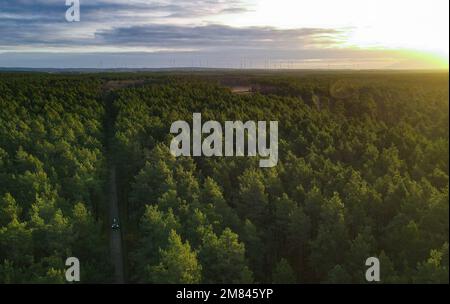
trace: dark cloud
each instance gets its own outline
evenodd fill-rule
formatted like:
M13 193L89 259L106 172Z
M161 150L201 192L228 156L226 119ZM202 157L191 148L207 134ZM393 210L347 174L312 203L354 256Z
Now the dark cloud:
M81 34L74 40L73 31L84 31L84 36L93 36L98 29L111 28L119 26L137 26L143 24L163 22L170 18L193 19L204 16L242 12L248 9L247 1L241 0L158 0L80 0L81 10L81 22L76 24L68 24L65 19L65 13L68 8L65 4L65 0L0 0L0 48L19 46L24 47L44 45L48 46L75 45L89 45L102 44L107 40L113 40L109 37L101 41L90 39L80 39ZM108 33L104 32L105 38Z
M278 61L298 60L307 62L321 57L328 58L334 52L330 50L316 58L318 46L329 46L335 44L341 33L337 30L315 28L287 29L283 30L270 27L235 27L213 24L197 26L176 25L171 18L182 19L186 17L185 24L199 22L202 16L215 16L219 14L243 12L252 8L248 4L250 0L157 0L153 1L135 0L81 0L81 22L69 23L65 21L66 0L0 0L0 66L14 66L71 67L82 66L100 67L105 60L105 67L173 66L262 67L276 65ZM147 53L129 52L135 50L146 50ZM120 48L121 53L110 53Z
M12 49L16 47L36 48L45 47L93 47L97 46L112 47L124 47L157 48L210 50L217 49L259 49L263 48L280 49L299 49L318 43L330 43L329 38L339 34L336 30L318 29L301 29L283 30L267 27L257 27L237 28L220 25L188 26L151 23L172 16L181 16L214 15L226 12L238 12L247 9L242 0L165 0L145 1L133 0L129 1L101 0L80 1L82 12L82 23L72 24L65 21L65 0L2 0L2 6L0 16L0 49ZM167 17L159 17L153 20L145 14L161 13Z
M99 21L99 18L105 18L109 20L113 20L119 16L123 18L127 16L131 20L135 18L134 14L149 13L163 17L193 18L194 17L248 11L248 6L241 0L231 0L227 1L221 0L150 0L146 1L140 0L130 0L126 1L110 0L80 0L82 15L84 20L88 22ZM31 19L38 19L43 23L54 21L64 21L64 15L67 8L65 4L65 0L0 0L0 22L7 20L20 20L24 22Z
M318 42L322 42L321 38L329 39L329 35L337 35L340 31L325 29L306 28L289 30L281 30L269 27L254 27L238 28L220 25L211 25L192 27L169 25L159 25L151 24L151 25L127 27L121 27L100 31L96 33L96 37L99 42L110 45L144 46L155 47L178 48L198 48L202 49L231 48L242 48L259 49L263 48L280 49L300 49Z
M221 25L190 26L164 25L155 24L113 28L105 30L98 30L90 37L82 37L71 35L72 25L68 23L63 23L59 26L41 25L32 20L28 24L21 26L22 31L14 31L16 25L13 21L0 28L0 34L3 46L13 46L56 47L60 46L71 47L87 46L156 48L165 49L182 49L211 50L236 49L248 49L252 50L263 49L277 49L296 50L326 44L330 45L336 42L334 38L339 36L340 31L329 29L309 28L282 30L269 27L251 27L239 28Z

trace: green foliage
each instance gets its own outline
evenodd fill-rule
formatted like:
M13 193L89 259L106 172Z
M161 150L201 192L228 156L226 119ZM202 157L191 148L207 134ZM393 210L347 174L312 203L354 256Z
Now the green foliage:
M98 80L75 76L13 75L0 74L0 166L0 283L64 283L65 259L75 255L82 261L84 282L108 282L110 273L106 239L100 219L104 215L103 196L104 170L103 131L104 107L98 100L100 84Z
M448 277L449 269L449 244L446 242L440 250L431 250L430 256L428 260L419 264L418 267L418 272L414 282L421 283L449 284L449 275Z
M281 259L279 263L277 263L272 276L273 276L273 283L278 284L295 284L296 282L295 274L293 270L286 259Z
M268 73L206 72L185 74L155 73L84 75L0 74L0 238L0 282L15 283L61 283L65 257L76 255L82 258L87 282L105 282L110 276L105 227L108 222L105 200L107 160L116 164L126 252L126 265L130 282L179 283L231 283L235 282L364 283L365 259L373 255L380 258L382 283L448 283L449 206L448 201L449 183L448 73ZM169 151L171 123L178 120L191 121L193 112L201 112L204 120L279 121L280 159L277 168L260 169L256 158L174 158ZM227 86L243 83L254 86L254 93L246 95L234 94ZM110 80L132 82L104 94Z
M229 272L233 267L215 261L219 255L221 235L229 227L245 247L242 269L249 267L256 282L273 282L275 273L286 281L291 272L301 282L365 283L365 260L371 256L379 256L382 261L384 283L422 281L434 271L425 271L430 252L448 242L448 77L443 75L326 74L293 76L282 74L230 74L225 75L165 76L147 75L147 85L118 91L115 105L119 114L116 123L116 140L131 162L124 163L124 169L132 167L128 179L134 182L129 194L131 210L140 216L139 207L149 203L156 204L163 210L172 209L180 225L177 231L199 251L199 260L203 267L202 282L232 282L238 271ZM204 120L279 120L280 162L276 168L261 170L254 159L242 158L173 158L168 152L170 123L177 120L191 121L193 112L201 112ZM219 84L252 83L257 93L237 96ZM130 244L138 253L140 245ZM222 255L227 256L227 249L221 249Z
M191 251L190 243L183 243L179 235L173 230L171 230L168 240L167 249L160 249L159 256L160 254L159 260L160 262L156 265L147 267L147 273L149 281L153 283L184 284L195 284L200 282L201 278L201 266L198 262L196 253Z
M232 284L242 283L247 284L252 283L252 274L246 264L245 257L245 249L244 244L238 241L238 236L229 229L225 229L222 233L219 238L211 231L205 234L203 243L200 249L199 258L203 266L202 278L204 283L214 283L219 284L234 283Z

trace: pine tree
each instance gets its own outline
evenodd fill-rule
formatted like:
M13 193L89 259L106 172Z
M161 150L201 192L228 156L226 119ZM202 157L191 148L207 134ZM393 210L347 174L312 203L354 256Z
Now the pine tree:
M295 275L293 270L286 259L281 259L277 264L273 272L272 279L274 284L295 284L296 280Z
M203 270L202 275L204 283L215 283L219 284L234 283L252 283L251 279L252 275L247 265L245 255L245 249L244 244L239 242L238 236L229 229L225 229L222 233L220 237L218 237L211 231L205 234L199 254L199 258L203 266Z
M183 243L180 236L173 230L171 230L168 240L168 244L166 249L160 249L159 256L160 254L158 265L147 267L147 274L149 282L155 283L178 284L195 284L201 282L201 272L202 268L197 259L197 254L191 250L189 243Z

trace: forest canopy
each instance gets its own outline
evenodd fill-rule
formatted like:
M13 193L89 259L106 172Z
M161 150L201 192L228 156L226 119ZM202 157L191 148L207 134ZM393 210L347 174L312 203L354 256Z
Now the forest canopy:
M109 169L112 164L117 167L117 188L123 243L126 282L138 283L365 283L366 258L378 257L381 264L381 283L448 283L449 211L449 114L448 73L384 72L162 72L154 73L66 74L0 73L0 283L64 283L65 259L70 256L79 257L82 267L82 282L113 282L113 266L109 261ZM274 168L260 168L258 157L175 157L170 153L171 123L180 120L192 122L193 113L201 113L203 121L279 121L279 162ZM248 87L245 92L235 92L234 87Z

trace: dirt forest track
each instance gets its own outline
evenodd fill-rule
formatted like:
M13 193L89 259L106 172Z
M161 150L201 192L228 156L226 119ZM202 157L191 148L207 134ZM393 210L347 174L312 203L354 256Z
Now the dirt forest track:
M118 230L111 230L110 239L110 249L111 259L114 266L114 281L119 284L124 283L124 264L122 242L122 234L120 229ZM120 220L118 200L117 197L116 170L116 168L113 163L110 167L109 178L109 217L111 220L115 218Z
M103 99L105 104L106 113L105 126L105 142L107 154L108 172L107 197L107 204L108 216L107 220L110 239L110 256L111 262L114 268L114 275L113 282L119 284L125 283L124 254L122 235L122 229L112 229L112 225L113 219L117 219L120 225L122 226L118 196L116 170L115 158L113 154L112 144L114 135L114 117L112 109L112 101L109 92L111 91L105 90Z

